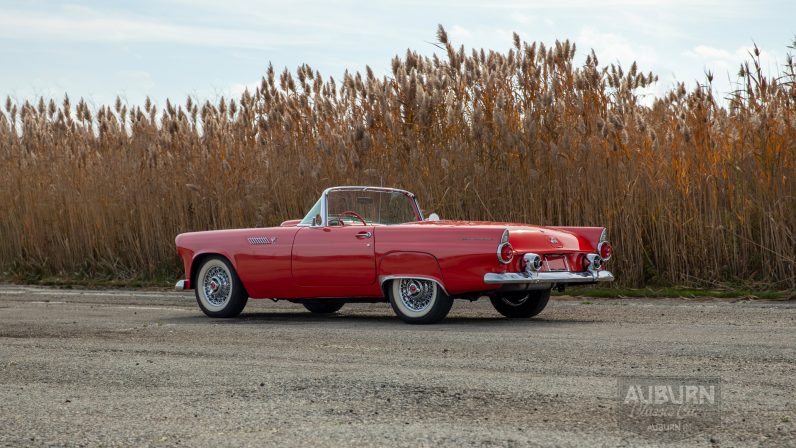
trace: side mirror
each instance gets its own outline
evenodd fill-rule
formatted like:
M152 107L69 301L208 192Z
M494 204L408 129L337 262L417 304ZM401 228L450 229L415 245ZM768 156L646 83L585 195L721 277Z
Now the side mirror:
M314 219L313 221L313 225L316 226L320 226L322 223L322 219L320 214L317 214Z
M439 215L435 213L431 213L426 219L426 221L439 221L440 219Z

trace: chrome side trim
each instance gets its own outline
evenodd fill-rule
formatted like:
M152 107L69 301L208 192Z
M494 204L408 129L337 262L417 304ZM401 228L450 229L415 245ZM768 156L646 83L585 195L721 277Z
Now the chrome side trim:
M418 279L429 280L435 282L443 291L447 295L449 295L446 289L442 283L437 279L433 277L422 275L387 275L385 276L379 276L379 284L383 289L383 284L387 281L395 279L401 279L405 278L412 279Z
M248 237L247 240L250 245L269 245L276 244L277 240L277 237Z
M175 289L178 290L185 290L186 288L186 280L179 280L175 285Z
M484 283L489 284L514 284L563 283L582 283L609 282L614 280L613 274L608 271L596 271L592 272L548 272L528 273L524 272L520 273L515 272L501 273L488 273L484 275Z

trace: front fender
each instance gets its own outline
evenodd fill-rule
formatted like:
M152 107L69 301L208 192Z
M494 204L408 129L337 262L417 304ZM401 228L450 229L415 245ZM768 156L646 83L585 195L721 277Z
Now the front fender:
M196 250L185 245L178 236L176 240L177 252L183 263L185 275L185 280L188 280L186 289L194 289L194 277L198 268L198 262L207 256L217 255L225 257L232 265L236 272L238 271L238 265L236 259L231 252L225 249L217 248L204 248Z

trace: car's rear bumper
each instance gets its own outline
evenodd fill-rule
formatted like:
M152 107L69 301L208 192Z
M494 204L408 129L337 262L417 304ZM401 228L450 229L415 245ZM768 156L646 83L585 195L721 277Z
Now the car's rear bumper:
M190 281L188 280L179 280L175 285L175 289L178 290L186 290L191 289Z
M560 284L608 282L615 280L612 272L604 271L570 272L566 271L558 272L534 272L530 273L522 272L492 273L488 273L484 275L484 283L489 284Z

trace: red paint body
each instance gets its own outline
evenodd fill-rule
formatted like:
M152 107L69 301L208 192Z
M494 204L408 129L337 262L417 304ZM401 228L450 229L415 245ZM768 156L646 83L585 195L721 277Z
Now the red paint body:
M385 298L381 282L390 275L434 279L450 294L454 296L489 292L501 286L484 282L484 273L522 272L522 254L530 252L539 254L545 261L540 272L568 267L571 272L585 272L583 261L586 254L595 253L603 227L541 227L523 224L455 221L426 221L395 225L356 225L304 227L298 226L299 220L287 221L278 227L195 232L178 235L176 239L177 250L184 263L188 289L194 285L196 269L202 257L212 254L222 255L231 262L250 297L288 299L313 298ZM509 229L509 241L514 250L514 259L508 264L502 264L497 257L497 249L505 229ZM269 244L250 244L251 237L275 241ZM361 232L371 232L371 238L363 238Z

